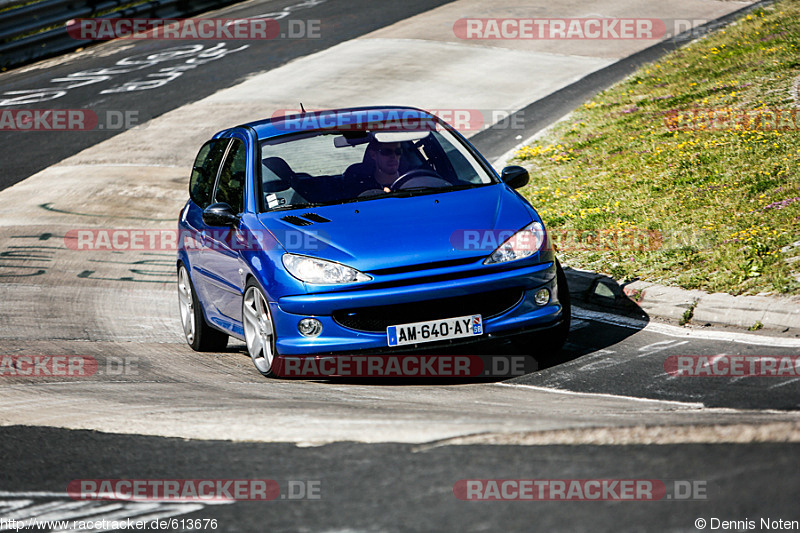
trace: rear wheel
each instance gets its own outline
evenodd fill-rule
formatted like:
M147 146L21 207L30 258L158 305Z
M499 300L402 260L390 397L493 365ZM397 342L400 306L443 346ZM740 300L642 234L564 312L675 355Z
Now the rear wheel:
M206 322L199 302L186 267L181 263L178 273L178 285L179 305L182 324L187 343L195 350L203 352L210 351L221 351L227 346L228 335L209 326Z
M248 352L257 370L266 377L275 377L272 367L276 353L275 346L275 331L267 301L259 286L251 279L246 287L243 299L242 318L246 344Z
M540 363L551 363L555 361L568 336L571 322L571 304L568 286L565 274L558 260L556 260L556 296L562 307L563 320L555 327L543 333L535 333L522 335L514 339L514 344L523 352L533 357Z

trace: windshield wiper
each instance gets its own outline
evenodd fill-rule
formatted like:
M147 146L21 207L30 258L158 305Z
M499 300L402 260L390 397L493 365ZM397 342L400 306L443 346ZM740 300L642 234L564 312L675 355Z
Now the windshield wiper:
M305 203L301 204L293 204L280 206L272 209L269 209L264 212L268 212L283 211L293 209L305 209L330 205L326 203Z
M428 194L451 191L452 188L421 186L415 187L405 187L399 190L383 194L379 194L369 197L369 199L392 197L410 197L422 194Z
M370 197L370 199L374 198L395 197L410 197L422 194L427 194L444 193L458 190L462 190L472 188L486 184L468 184L445 187L417 186L418 187L406 187L397 191Z

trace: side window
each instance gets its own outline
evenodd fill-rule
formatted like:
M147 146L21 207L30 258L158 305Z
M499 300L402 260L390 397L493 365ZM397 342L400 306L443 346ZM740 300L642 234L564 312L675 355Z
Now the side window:
M204 208L211 204L211 199L218 168L228 143L229 139L218 139L209 141L203 145L196 158L193 167L189 185L189 191L190 197L199 207Z
M221 169L219 179L214 197L214 202L223 202L229 204L233 209L234 213L241 213L244 209L244 190L247 152L245 143L238 139L233 139L231 147Z

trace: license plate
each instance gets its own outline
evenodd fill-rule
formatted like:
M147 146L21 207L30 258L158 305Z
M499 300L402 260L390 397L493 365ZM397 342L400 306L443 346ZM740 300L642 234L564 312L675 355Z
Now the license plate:
M388 346L396 346L429 342L450 339L483 335L482 319L481 315L470 315L460 317L391 326L387 327Z

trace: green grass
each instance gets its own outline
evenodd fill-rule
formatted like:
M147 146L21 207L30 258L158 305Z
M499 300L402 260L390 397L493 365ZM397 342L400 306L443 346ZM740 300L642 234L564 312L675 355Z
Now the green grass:
M560 243L560 254L565 264L606 273L620 279L639 279L715 292L800 294L800 261L786 262L800 253L800 247L780 251L800 238L800 131L742 127L676 130L667 126L688 117L687 111L698 109L742 109L752 116L759 110L800 108L800 96L795 84L800 72L800 2L783 1L751 13L735 24L668 55L656 64L649 64L624 81L596 96L534 143L519 150L514 158L529 168L532 182L520 192L530 200ZM796 119L800 129L800 109Z

